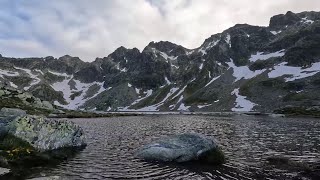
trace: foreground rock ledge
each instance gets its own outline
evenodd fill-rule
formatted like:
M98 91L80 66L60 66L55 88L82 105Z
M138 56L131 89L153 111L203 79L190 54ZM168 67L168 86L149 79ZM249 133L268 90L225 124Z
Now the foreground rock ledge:
M216 142L212 139L203 135L197 134L183 134L171 136L164 138L145 146L139 150L136 154L137 157L146 160L151 161L174 162L179 162L197 161L211 164L216 165L222 165L225 161L225 157L223 153L218 146Z

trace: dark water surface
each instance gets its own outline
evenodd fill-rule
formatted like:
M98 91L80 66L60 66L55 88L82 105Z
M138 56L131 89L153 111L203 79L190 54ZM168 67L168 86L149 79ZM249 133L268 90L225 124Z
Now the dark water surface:
M29 178L43 176L58 176L64 179L292 179L299 174L296 172L291 172L270 167L266 165L266 157L277 155L283 155L297 161L301 161L309 163L315 163L320 161L320 119L294 118L277 118L246 116L224 117L200 116L168 115L148 115L139 117L122 117L91 119L71 119L77 124L83 127L86 133L88 146L75 157L64 162L54 167L43 167L30 170ZM196 164L188 164L184 165L176 164L161 164L145 162L135 158L134 154L138 148L145 144L164 136L188 132L200 133L216 138L228 158L228 162L223 167L214 167Z

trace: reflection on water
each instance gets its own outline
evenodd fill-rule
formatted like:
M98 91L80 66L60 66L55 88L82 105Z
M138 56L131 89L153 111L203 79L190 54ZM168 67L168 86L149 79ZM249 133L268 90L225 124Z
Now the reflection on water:
M150 115L138 117L121 117L94 119L74 119L71 120L83 127L86 132L88 145L85 149L74 158L63 162L55 167L45 167L33 169L29 177L50 176L59 176L68 179L265 179L269 178L274 179L292 179L298 173L287 172L284 170L268 168L265 161L266 157L280 154L291 158L294 160L312 163L319 161L320 157L320 123L319 119L313 119L297 118L291 119L247 116L225 117L166 115ZM182 133L193 132L215 137L228 157L228 163L221 167L214 167L196 164L160 164L145 162L135 158L133 155L138 148L145 144L164 136Z

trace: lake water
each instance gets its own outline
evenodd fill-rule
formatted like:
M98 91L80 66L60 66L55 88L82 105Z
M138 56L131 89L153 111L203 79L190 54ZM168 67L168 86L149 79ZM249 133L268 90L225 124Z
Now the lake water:
M58 176L64 179L270 179L292 179L299 173L273 168L266 164L266 158L275 155L282 155L297 161L301 161L312 164L320 161L320 120L303 118L278 118L251 116L220 117L183 115L147 115L143 116L122 117L91 119L71 119L77 124L83 127L86 133L88 146L73 158L65 161L55 167L45 167L30 169L28 177L51 176ZM227 163L221 167L215 167L197 164L166 164L145 162L134 157L136 150L145 144L164 136L191 132L204 134L217 140L228 158Z

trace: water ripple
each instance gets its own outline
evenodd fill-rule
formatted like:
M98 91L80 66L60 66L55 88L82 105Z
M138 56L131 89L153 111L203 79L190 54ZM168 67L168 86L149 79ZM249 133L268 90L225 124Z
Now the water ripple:
M268 169L264 168L265 161L266 157L274 155L283 155L298 161L313 162L319 162L320 123L315 119L288 119L261 117L249 117L241 116L229 118L226 117L162 115L164 116L121 117L94 119L73 119L73 121L83 127L87 136L88 146L74 158L66 161L55 167L45 168L38 168L32 171L29 177L48 176L59 176L66 179L223 179L292 179L296 174L277 169ZM228 158L228 162L222 167L213 167L205 165L193 164L160 164L145 162L134 157L134 153L143 145L152 141L168 135L178 134L188 132L193 132L215 137Z

